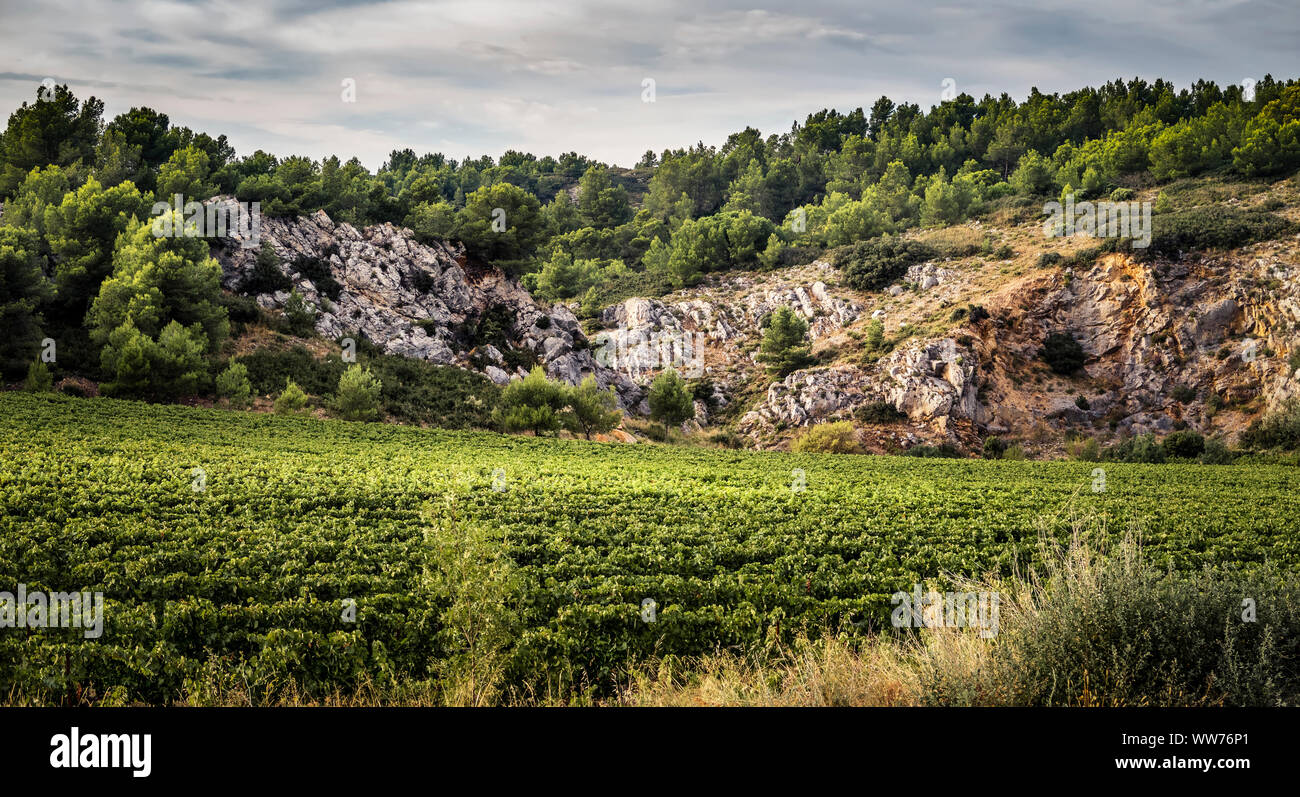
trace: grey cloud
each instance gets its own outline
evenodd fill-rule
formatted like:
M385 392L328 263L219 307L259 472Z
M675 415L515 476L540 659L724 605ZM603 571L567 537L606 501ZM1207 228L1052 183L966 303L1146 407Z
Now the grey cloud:
M443 151L454 157L523 148L539 154L577 150L626 166L644 151L720 141L749 124L776 133L819 108L868 106L881 94L927 107L939 101L940 81L952 76L962 92L1025 95L1033 85L1046 92L1065 91L1119 77L1168 78L1183 86L1202 76L1227 84L1249 76L1292 76L1300 13L1289 0L1249 0L1041 2L1013 0L911 3L815 0L778 4L739 0L567 0L495 0L488 9L462 2L270 0L235 11L221 2L157 2L144 6L56 0L38 7L0 0L5 23L0 32L0 105L9 110L30 97L46 75L104 99L109 116L143 104L168 113L176 123L229 135L237 149L357 156L374 169L394 146ZM338 84L347 76L357 80L357 103L342 104ZM656 79L657 102L640 102L642 78Z

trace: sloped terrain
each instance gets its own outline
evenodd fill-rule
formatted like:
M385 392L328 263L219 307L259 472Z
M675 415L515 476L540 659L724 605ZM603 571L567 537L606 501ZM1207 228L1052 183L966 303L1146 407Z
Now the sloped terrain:
M974 223L908 237L982 242L984 252L916 264L885 290L866 294L846 287L826 261L779 271L726 276L659 300L632 299L605 311L598 339L641 341L651 356L627 357L613 364L642 383L656 372L654 355L685 339L690 361L718 389L720 401L748 400L735 428L758 445L782 447L803 427L830 420L861 418L865 408L885 402L903 416L887 423L858 422L860 437L871 450L897 450L921 442L950 442L969 448L988 434L1020 439L1032 453L1059 453L1066 433L1108 436L1190 429L1231 439L1255 417L1300 391L1293 351L1300 350L1297 240L1294 235L1226 251L1187 251L1170 256L1112 253L1075 263L1070 257L1099 243L1090 237L1049 238L1036 220L1005 226ZM782 302L808 320L813 350L822 363L772 382L755 359L763 318ZM1040 354L1051 333L1067 333L1078 341L1086 358L1082 369L1069 375L1054 374ZM1294 180L1263 193L1275 204L1284 203L1280 216L1295 220ZM876 351L866 342L868 326L878 319L889 351Z
M1079 255L1099 242L1083 236L1049 238L1032 213L909 234L942 254L914 265L880 292L852 290L828 257L786 269L713 275L699 285L661 297L634 297L603 309L584 331L570 304L538 302L514 279L453 243L421 244L407 230L387 224L358 229L319 213L300 219L266 219L262 237L276 254L283 283L269 291L256 263L257 250L228 245L216 250L226 289L252 295L263 309L281 311L295 289L315 313L315 330L329 342L361 334L386 352L476 370L502 385L540 363L551 377L573 384L589 374L618 393L623 408L647 415L646 388L655 375L670 367L706 386L697 393L695 427L728 427L756 447L783 448L805 428L831 420L851 420L866 451L899 451L921 443L950 443L970 452L990 435L1016 440L1031 454L1059 455L1068 435L1112 436L1188 429L1232 440L1254 417L1300 391L1294 358L1300 303L1297 239L1291 235L1226 251L1183 251L1151 257L1140 251ZM806 320L815 364L778 379L769 375L757 356L767 320L782 306ZM1052 333L1067 333L1083 347L1084 367L1069 374L1054 373L1041 354ZM1247 198L1295 219L1295 186L1288 180Z
M261 308L283 310L296 290L315 314L315 331L331 341L360 333L387 353L479 370L499 385L526 374L529 364L543 364L549 376L574 384L593 374L602 387L614 387L626 406L640 402L640 391L632 382L594 360L587 340L572 312L562 304L547 308L498 268L469 256L462 245L447 243L425 245L414 240L410 231L387 224L358 229L348 224L335 224L322 210L308 217L293 219L264 218L260 239L276 253L282 289L263 291L265 283L279 281L275 276L257 278L256 250L231 243L213 250L223 270L223 288L255 297Z

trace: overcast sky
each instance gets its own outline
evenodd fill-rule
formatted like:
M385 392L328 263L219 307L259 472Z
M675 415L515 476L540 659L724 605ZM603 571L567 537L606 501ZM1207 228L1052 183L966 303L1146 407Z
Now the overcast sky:
M1229 84L1270 73L1279 78L1299 75L1300 9L1294 0L1102 0L1066 3L1024 0L786 2L780 5L710 0L359 2L321 0L76 2L0 0L0 107L7 113L33 96L43 78L68 83L78 97L94 94L106 102L105 118L145 104L196 130L227 134L238 152L356 156L373 171L395 147L459 158L516 149L554 155L571 150L628 167L647 149L721 143L729 133L753 124L765 133L788 131L791 122L823 107L868 107L881 94L927 107L939 101L945 78L977 98L988 92L1022 98L1033 85L1045 91L1065 91L1121 76L1164 77L1184 86L1201 76ZM654 79L655 102L643 102L643 80ZM355 80L355 103L343 102L344 80Z

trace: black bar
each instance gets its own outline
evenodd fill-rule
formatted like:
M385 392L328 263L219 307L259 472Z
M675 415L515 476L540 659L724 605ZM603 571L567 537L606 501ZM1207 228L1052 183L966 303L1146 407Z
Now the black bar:
M670 783L691 769L693 784L711 780L732 786L751 779L758 785L794 774L806 784L908 772L925 786L1028 783L1027 776L1039 783L1236 783L1264 778L1284 782L1294 773L1296 733L1285 709L537 709L289 708L265 709L112 708L106 709L8 709L4 714L12 734L6 780L33 778L48 785L111 783L131 791L162 786L379 784L399 777L439 789L480 785L600 785ZM136 778L129 769L52 768L52 737L77 727L83 745L87 734L150 734L150 774ZM1115 759L1152 760L1155 770L1120 769ZM1194 734L1223 734L1208 742L1194 743ZM1152 738L1123 743L1124 736Z

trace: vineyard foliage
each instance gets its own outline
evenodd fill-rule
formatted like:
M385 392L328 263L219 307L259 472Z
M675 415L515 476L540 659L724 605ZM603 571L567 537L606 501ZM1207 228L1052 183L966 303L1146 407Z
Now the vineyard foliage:
M433 679L465 654L463 627L479 628L473 607L455 601L472 590L507 608L494 632L506 686L608 689L628 664L654 656L743 649L803 632L889 630L890 594L920 583L941 586L952 575L1005 574L1038 551L1040 531L1063 536L1078 515L1100 520L1117 533L1135 528L1155 561L1181 571L1215 563L1300 562L1300 470L1288 467L1104 464L1104 492L1091 463L783 454L597 443L391 426L17 392L0 394L0 591L98 591L104 594L104 635L86 640L79 629L0 628L0 694L50 701L88 695L148 703L178 701L197 682L239 684L254 692L294 684L315 694L375 683ZM448 570L448 533L484 544L465 555L476 572L492 573L490 589Z

